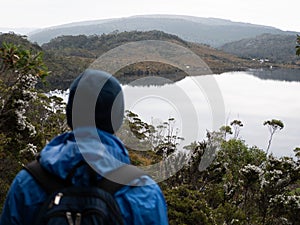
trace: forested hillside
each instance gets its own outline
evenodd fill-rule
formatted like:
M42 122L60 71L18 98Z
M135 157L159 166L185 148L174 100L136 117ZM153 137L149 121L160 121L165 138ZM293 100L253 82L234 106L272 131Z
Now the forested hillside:
M256 62L242 59L207 46L202 45L185 41L176 36L159 31L151 31L145 32L134 31L130 32L117 32L110 34L95 35L87 36L83 35L75 36L63 36L55 38L48 43L38 46L19 36L12 34L3 34L3 40L10 39L12 43L21 44L26 47L39 49L43 52L45 63L51 72L47 78L48 86L43 87L47 89L67 89L71 81L82 71L87 68L95 60L104 53L120 45L130 42L145 40L160 40L172 42L191 50L201 58L209 67L213 73L221 73L226 71L239 70L244 70L248 68L259 67L263 66ZM158 74L172 80L177 80L181 79L186 75L171 66L152 62L147 62L136 65L132 65L119 71L116 76L124 83L136 78L135 76L154 74ZM149 71L149 67L154 68Z
M300 60L295 54L295 47L297 36L295 35L280 35L264 34L258 36L254 38L245 39L223 45L220 49L224 51L238 56L243 58L252 59L267 59L275 63L295 64L300 65Z
M59 88L63 88L63 86L58 85L62 82L69 85L73 78L84 70L90 62L84 58L66 57L58 54L54 54L50 52L46 51L40 46L27 40L26 36L22 36L11 33L0 34L0 47L3 46L3 43L9 43L13 44L17 46L22 46L23 49L29 50L35 52L40 52L42 53L45 64L50 72L46 79L48 81L43 83L39 82L37 87L41 87L46 90ZM64 88L66 87L64 84Z
M246 68L258 66L258 64L249 60L244 60L229 54L227 54L212 48L198 44L188 42L181 39L174 35L167 34L160 31L152 31L144 32L135 31L131 32L122 32L120 33L116 32L111 34L98 36L97 35L87 36L83 35L75 36L64 36L55 38L48 43L42 45L42 48L46 51L56 55L75 58L88 59L90 63L105 52L123 44L130 42L146 40L160 40L172 42L182 46L191 50L199 56L209 67L213 73L219 73L234 70L242 70ZM122 82L126 82L131 79L133 75L137 75L138 71L142 71L142 74L150 74L148 73L164 75L170 74L172 75L167 77L172 80L177 80L183 77L181 76L177 77L176 74L177 68L173 68L167 65L160 65L153 63L140 63L142 64L130 66L129 68L125 68L116 75ZM123 77L124 74L128 74L131 76ZM150 72L148 68L149 66L153 68ZM131 51L139 51L134 49Z

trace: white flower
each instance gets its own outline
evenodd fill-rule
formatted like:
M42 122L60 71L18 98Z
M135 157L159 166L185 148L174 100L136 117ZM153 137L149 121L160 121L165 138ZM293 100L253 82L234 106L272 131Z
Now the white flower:
M296 195L288 195L278 194L280 195L276 195L273 199L272 197L269 202L272 204L276 205L280 204L279 203L284 205L285 206L289 206L298 209L300 209L300 196Z
M260 174L262 173L262 169L260 167L250 164L249 164L245 166L240 170L242 173L246 173L246 174L254 172L255 173Z
M30 143L24 148L26 149L21 150L20 153L24 153L29 152L33 155L36 155L37 153L37 146L33 145L35 144Z
M37 93L34 91L26 90L22 90L22 94L23 94L25 100L28 101L37 99Z
M18 129L19 127L19 130L25 130L26 126L26 116L24 116L25 110L26 109L21 109L23 110L15 110L15 113L17 117L17 124L19 125Z

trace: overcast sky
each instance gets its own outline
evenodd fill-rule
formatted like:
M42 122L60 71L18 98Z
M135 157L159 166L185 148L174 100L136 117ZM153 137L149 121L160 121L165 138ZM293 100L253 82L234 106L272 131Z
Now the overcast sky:
M300 0L287 0L283 1L277 0L181 0L183 1L174 0L79 0L0 0L1 13L0 14L0 27L28 27L43 28L73 22L111 18L118 18L136 15L153 14L162 14L185 15L204 17L212 17L233 20L231 21L244 22L271 26L285 30L300 31Z

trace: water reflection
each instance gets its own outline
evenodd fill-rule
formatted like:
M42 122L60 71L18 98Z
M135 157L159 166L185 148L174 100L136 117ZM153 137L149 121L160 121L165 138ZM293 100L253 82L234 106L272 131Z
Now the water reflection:
M245 125L241 133L243 139L250 145L256 145L264 150L267 146L267 142L269 135L267 128L262 125L264 121L271 119L279 119L283 121L285 125L284 129L275 135L271 147L271 152L280 156L285 155L290 156L294 155L292 150L297 146L300 146L300 141L299 137L300 131L300 117L299 113L300 107L300 82L287 82L276 80L271 80L270 71L256 71L256 76L250 73L239 72L233 73L226 73L216 77L219 85L222 91L225 103L228 120L239 118ZM277 79L282 76L278 70L275 78ZM294 69L289 77L296 76ZM262 77L268 77L267 81L260 78ZM282 74L288 74L287 70Z
M246 72L232 72L219 75L213 75L221 91L225 105L226 117L223 124L229 124L232 120L237 119L241 120L244 125L240 133L240 137L245 140L248 145L255 145L262 149L266 149L269 136L268 129L262 125L264 121L272 119L279 119L283 121L285 125L284 129L275 135L270 150L273 153L278 156L286 155L293 156L293 149L300 145L300 140L299 136L300 132L300 79L299 70L281 70L253 71ZM124 85L125 98L127 103L126 107L136 113L144 120L150 123L154 121L165 121L172 116L177 119L179 128L184 127L184 133L179 134L184 137L187 143L197 137L199 141L204 138L207 130L213 130L213 125L211 107L204 93L199 88L194 85L193 79L197 79L201 83L207 76L200 76L196 77L188 77L178 82L162 86L136 87ZM141 99L133 104L129 96L144 96L148 94L159 96L163 95L168 97L164 99L160 98L147 98ZM188 101L191 101L198 118L189 115L191 109ZM179 89L183 90L187 98L177 98L180 94ZM172 96L172 105L169 100L168 96ZM295 81L293 82L282 82L284 81Z
M300 70L298 69L292 69L286 70L288 69L254 69L248 71L249 73L261 79L268 80L290 81L292 82L293 81L300 82Z

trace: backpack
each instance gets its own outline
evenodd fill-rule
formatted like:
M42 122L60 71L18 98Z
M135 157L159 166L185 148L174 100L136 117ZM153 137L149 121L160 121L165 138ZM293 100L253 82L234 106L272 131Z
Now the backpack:
M48 193L48 197L43 204L39 212L35 221L35 225L110 225L108 224L120 225L124 224L120 210L113 196L114 192L115 193L131 181L144 175L146 175L145 172L132 165L125 165L113 171L101 179L101 182L96 182L96 173L90 168L94 176L93 186L85 187L72 186L71 179L78 167L86 162L81 163L73 169L66 179L64 180L44 169L40 164L38 160L35 160L25 166L25 168L43 188ZM117 178L122 178L122 184L112 182Z

